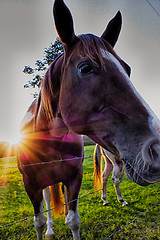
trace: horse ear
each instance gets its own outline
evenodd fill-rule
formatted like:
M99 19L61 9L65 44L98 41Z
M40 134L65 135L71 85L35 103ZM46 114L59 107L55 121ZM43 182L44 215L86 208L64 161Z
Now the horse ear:
M122 16L119 10L116 15L108 24L104 32L101 37L102 38L103 38L108 42L110 43L112 47L114 47L118 39L120 31L121 31L122 20Z
M63 44L69 46L72 44L76 37L74 32L73 21L72 16L69 10L66 5L65 5L63 0L55 0L53 8L53 13L55 24L59 37Z

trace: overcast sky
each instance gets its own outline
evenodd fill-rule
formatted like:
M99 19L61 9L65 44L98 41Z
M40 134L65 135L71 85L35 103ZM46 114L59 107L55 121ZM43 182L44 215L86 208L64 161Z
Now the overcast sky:
M30 90L24 89L24 84L30 79L22 72L25 65L33 65L37 59L42 59L44 48L49 46L50 43L55 41L57 36L53 22L52 13L53 0L0 0L0 79L0 140L7 140L8 137L15 134L26 111L33 99ZM131 66L132 70L131 79L137 89L158 116L160 117L160 53L160 16L153 10L155 9L160 14L160 0L149 0L153 7L152 8L146 0L66 0L65 2L69 7L73 15L75 30L76 34L87 33L89 32L100 36L109 20L115 15L118 10L122 12L123 20L122 31L118 42L115 49L118 54L122 58Z

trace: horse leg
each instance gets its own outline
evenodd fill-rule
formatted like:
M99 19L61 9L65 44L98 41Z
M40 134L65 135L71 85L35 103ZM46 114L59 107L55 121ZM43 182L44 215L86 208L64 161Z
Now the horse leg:
M123 199L119 185L122 180L123 174L124 173L123 168L123 161L122 163L121 159L117 159L115 158L113 162L113 171L112 178L115 188L118 200L118 201L122 203L122 206L125 206L129 204Z
M105 162L105 166L104 170L102 174L102 199L104 203L102 204L105 206L107 206L109 204L107 200L106 189L106 187L109 176L110 175L113 168L113 166L111 162L105 154L104 156Z
M45 234L47 239L51 239L49 238L52 237L54 234L52 227L53 227L53 221L51 215L50 205L51 199L51 193L49 187L48 187L44 189L43 190L43 196L46 203L47 217L47 230Z
M37 240L42 240L43 238L43 231L46 225L46 215L45 217L44 213L40 213L43 212L43 199L39 206L39 213L36 213L40 215L35 215L34 220L34 224L37 234Z
M66 196L65 199L69 201L67 202L71 202L69 203L67 208L67 212L68 212L66 217L65 224L71 229L73 237L74 240L80 240L80 217L78 211L78 200L77 200L81 184L81 180L80 183L73 184L67 187L67 189L68 190L63 193L66 194L67 191L67 198ZM76 179L75 181L79 182L77 181L80 181Z
M67 204L69 200L68 199L68 192L67 188L63 183L63 190L65 201L65 205L66 203L65 208L65 213L66 217L69 211L69 207L68 204Z
M73 237L74 240L79 240L80 238L80 217L78 211L78 201L76 201L75 200L74 205L77 205L74 207L69 207L69 209L68 213L66 217L65 223L71 230Z
M23 175L24 179L24 183L25 189L31 201L34 208L35 217L34 218L34 224L37 234L37 238L38 240L42 240L43 238L43 231L46 225L46 217L43 212L43 199L42 190L34 191L33 184L29 184L25 185L25 178Z

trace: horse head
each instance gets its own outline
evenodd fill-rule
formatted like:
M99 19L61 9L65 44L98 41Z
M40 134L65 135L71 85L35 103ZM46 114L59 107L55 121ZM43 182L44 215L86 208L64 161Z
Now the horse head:
M103 34L99 37L89 34L77 36L75 35L72 16L69 10L62 0L55 0L53 11L56 28L65 50L61 72L61 80L59 96L59 106L63 120L68 128L77 133L87 135L97 143L113 154L123 159L128 177L140 185L147 185L155 182L160 181L160 142L154 122L155 117L151 110L136 90L130 80L130 67L117 55L113 49L118 39L121 29L122 17L120 12L109 22Z

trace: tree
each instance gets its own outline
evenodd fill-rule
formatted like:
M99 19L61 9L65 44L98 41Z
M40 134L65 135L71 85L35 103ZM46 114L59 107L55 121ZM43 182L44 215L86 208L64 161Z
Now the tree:
M40 88L41 81L43 78L48 67L58 56L64 52L62 43L60 42L59 38L56 38L55 42L50 44L49 47L44 49L44 57L42 61L40 60L36 60L35 65L35 67L27 66L25 66L23 71L24 73L32 76L32 79L27 82L24 86L24 88L36 88L36 92L32 95L35 97L37 97L38 93L38 89Z

